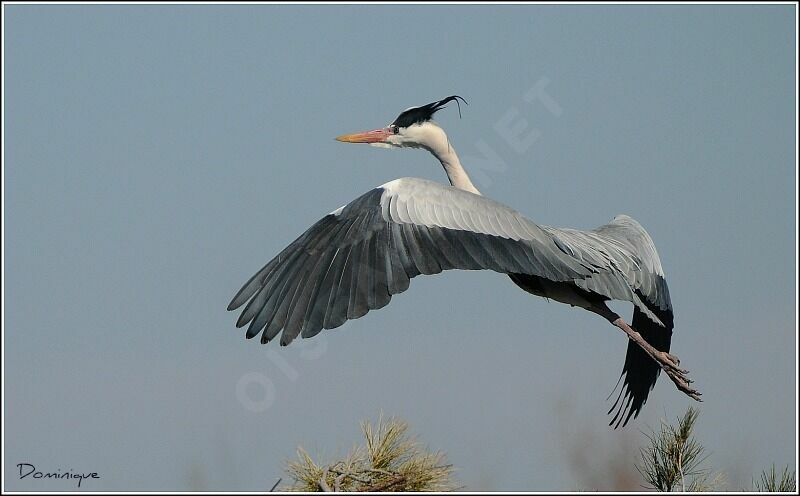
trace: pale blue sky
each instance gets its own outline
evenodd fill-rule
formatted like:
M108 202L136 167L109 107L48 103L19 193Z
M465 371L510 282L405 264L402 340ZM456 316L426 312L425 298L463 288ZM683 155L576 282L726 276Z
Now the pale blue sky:
M18 480L15 464L27 462L46 470L98 471L102 479L82 484L94 490L267 490L300 445L324 458L344 453L359 439L357 423L383 413L402 416L431 448L444 450L466 489L557 490L608 488L607 466L632 467L644 429L681 414L692 403L662 376L640 418L623 432L607 429L607 398L621 370L626 344L623 334L595 315L527 295L496 273L456 272L417 279L387 307L286 349L246 340L225 305L248 277L319 217L375 186L404 175L446 180L439 166L423 152L345 145L332 140L339 134L386 125L403 109L456 93L470 104L437 115L481 191L543 224L591 229L624 212L638 219L656 240L677 312L673 347L705 396L697 432L715 469L727 471L731 489L749 486L751 477L771 463L796 465L796 291L795 6L550 6L5 5L4 247L5 490L72 490L70 482ZM538 139L516 149L498 130L505 117L538 130ZM525 95L539 84L551 99L526 102ZM488 150L502 160L492 165L481 159Z

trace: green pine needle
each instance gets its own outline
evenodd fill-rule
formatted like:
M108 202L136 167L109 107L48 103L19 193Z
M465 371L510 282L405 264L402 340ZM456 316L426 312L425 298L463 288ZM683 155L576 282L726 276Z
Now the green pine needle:
M287 471L294 480L294 484L284 490L309 492L328 491L368 491L372 492L393 491L445 491L454 489L452 481L452 466L445 463L445 456L440 452L430 452L421 447L419 443L408 435L408 425L403 421L393 418L386 420L381 416L376 426L366 422L362 423L362 430L365 440L365 446L357 447L344 459L325 465L318 465L303 448L298 448L298 460L288 463Z

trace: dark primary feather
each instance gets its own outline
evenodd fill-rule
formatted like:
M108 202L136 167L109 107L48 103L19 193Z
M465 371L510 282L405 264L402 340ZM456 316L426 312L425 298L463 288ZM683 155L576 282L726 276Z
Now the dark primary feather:
M660 366L635 343L629 340L624 364L620 380L624 378L623 386L608 413L616 412L609 425L616 427L625 426L631 417L636 418L640 412L656 382L661 370ZM673 327L673 315L671 310L664 310L654 309L666 327L659 326L635 307L631 327L640 333L645 340L659 351L669 352Z
M391 125L393 125L401 128L425 122L431 119L434 113L443 108L448 103L455 100L458 105L459 100L467 104L463 98L457 95L453 95L441 100L422 106L409 108L400 114ZM459 106L459 117L460 115L460 104Z
M425 180L406 180L409 198L386 197L393 205L382 205L383 188L377 188L363 195L344 207L338 215L329 214L316 223L253 276L232 299L228 309L233 310L247 303L236 325L241 327L249 324L247 337L255 337L263 328L262 342L270 341L283 328L282 344L287 344L301 333L305 336L317 334L321 328L333 328L388 303L391 296L407 289L410 279L420 274L434 274L451 269L487 269L502 272L535 272L551 279L568 280L589 275L591 271L575 260L566 258L560 263L548 262L548 258L561 256L554 243L541 231L541 239L516 240L466 229L445 228L419 221L402 222L384 218L383 209L397 208L396 216L420 216L413 203L413 191L423 189L421 197L428 193L455 195L480 205L501 205L488 199ZM466 211L468 220L460 219L462 223L487 223L492 225L490 220L473 219ZM437 209L425 210L426 215L437 215ZM517 214L505 206L505 215ZM444 211L438 211L441 216L449 218Z

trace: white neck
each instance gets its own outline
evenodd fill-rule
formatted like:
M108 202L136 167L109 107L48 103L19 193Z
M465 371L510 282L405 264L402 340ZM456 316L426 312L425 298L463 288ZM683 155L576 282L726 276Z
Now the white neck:
M403 129L402 133L393 135L386 139L389 146L423 148L432 153L441 163L453 187L479 195L481 194L471 181L461 163L444 130L432 121L427 121L420 124L415 124Z
M459 189L474 193L480 195L480 191L473 185L466 171L461 164L459 159L454 149L445 138L446 143L434 147L430 149L431 153L440 161L447 175L451 185Z

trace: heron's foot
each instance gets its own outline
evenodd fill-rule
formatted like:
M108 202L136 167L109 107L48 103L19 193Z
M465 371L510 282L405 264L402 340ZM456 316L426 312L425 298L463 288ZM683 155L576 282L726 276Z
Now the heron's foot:
M666 359L672 362L677 366L680 365L680 360L677 356L670 354L666 352L662 352L665 359Z
M680 391L697 401L702 401L700 397L701 393L695 389L691 388L690 385L693 381L687 377L689 371L678 367L680 360L675 356L665 352L658 352L657 356L654 357L668 376Z
M689 386L693 381L687 377L689 371L679 368L680 361L677 356L656 349L649 343L636 331L621 318L618 317L611 323L627 334L629 338L641 347L651 358L657 362L676 386L681 391L697 401L702 401L700 398L701 393Z
M680 359L676 356L666 352L658 351L654 349L656 354L653 357L664 369L669 368L683 374L688 374L689 371L684 369L679 368L680 363ZM651 352L651 356L653 355Z

